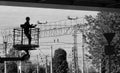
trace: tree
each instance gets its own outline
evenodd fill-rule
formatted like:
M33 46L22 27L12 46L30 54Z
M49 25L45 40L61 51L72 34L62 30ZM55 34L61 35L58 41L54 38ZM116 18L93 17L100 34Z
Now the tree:
M14 62L8 62L7 67L7 73L17 73L17 64Z
M7 65L6 63L7 67L7 73L17 73L17 63L15 61L13 62L14 61L10 62L12 61L7 61ZM7 55L7 57L14 57L15 55L15 50L14 49L10 49L10 50ZM0 73L4 73L4 63L0 63Z
M88 42L86 39L86 43L88 44L87 48L89 48L89 52L92 56L92 61L93 65L97 67L98 69L100 65L99 66L100 62L105 70L105 67L108 62L108 57L104 52L105 48L104 47L107 43L107 42L103 34L104 33L109 32L107 33L111 32L115 32L116 34L116 35L113 40L111 44L115 47L114 48L115 53L112 55L111 56L111 63L112 61L111 66L112 64L111 68L113 72L116 72L120 69L118 69L120 66L119 57L120 59L119 53L118 53L120 46L119 48L120 40L120 31L119 33L120 27L119 29L120 25L119 27L120 21L120 14L113 12L114 13L110 12L99 12L96 17L88 16L85 17L85 18L87 21L86 25L90 27L89 28L88 30L90 30L85 33L86 38L84 38L89 40Z
M17 73L17 64L14 62L7 62L7 73ZM4 63L0 63L0 73L4 73Z
M57 48L59 49L55 50L53 61L53 73L67 73L68 69L68 64L66 60L67 53L66 52L66 51L61 48Z
M0 63L0 73L4 73L4 64L2 63Z
M7 73L17 73L17 69L18 71L17 66L17 61L7 61ZM8 57L17 57L18 55L18 51L13 48L11 48L8 53L7 56Z
M31 64L27 67L27 69L25 73L33 73L36 69L35 65Z
M22 67L26 70L22 70L26 73L37 73L37 64L34 64L30 63L28 67L28 63L27 66ZM38 73L46 73L45 70L45 68L43 66L39 65L38 68L39 72L38 70ZM49 73L49 72L48 71L48 73Z
M94 67L93 69L92 65L88 70L88 73L97 73L95 69Z
M45 70L45 68L41 66L39 66L39 73L46 73Z

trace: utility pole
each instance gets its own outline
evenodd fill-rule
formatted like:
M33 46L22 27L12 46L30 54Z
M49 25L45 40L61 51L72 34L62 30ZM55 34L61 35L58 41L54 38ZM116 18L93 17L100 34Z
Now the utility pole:
M73 28L74 32L73 34L74 40L74 45L72 49L73 58L72 61L72 72L74 73L78 73L78 57L77 44L77 33L78 29L77 25L74 25L74 30ZM72 20L76 21L78 18L79 17L73 18L72 19L69 15L68 18L70 21L71 19L71 23L72 25Z
M51 71L50 73L53 73L52 64L53 52L53 47L51 45L51 65L50 70L51 68L50 72Z
M37 73L39 73L39 65L38 54L37 56L37 64L38 62L37 67Z
M47 66L47 62L48 62L47 58L48 56L47 55L45 56L46 60L46 73L47 73L47 69L48 71Z
M21 69L22 64L20 60L19 62L18 71L20 73L22 73L22 67ZM20 57L21 56L21 52L19 52Z
M19 72L22 73L21 64L22 64L20 60L19 65Z
M5 50L5 57L7 57L7 47L8 39L8 35L7 30L6 32L5 30L1 32L1 33L3 37L4 50L5 48L4 52ZM4 61L4 73L7 73L7 63L6 65L7 61Z
M85 69L85 65L84 54L84 34L82 32L82 51L83 63L83 68L82 73L84 73Z
M8 42L4 41L5 53L5 57L7 57L7 43ZM4 61L4 73L7 73L7 64L6 63L8 62Z
M72 70L73 73L78 73L78 57L77 44L77 26L75 24L73 36L74 38L74 46L72 51L73 55L73 61L72 59L73 65L72 64L73 68L72 66L73 70L72 68L73 72Z

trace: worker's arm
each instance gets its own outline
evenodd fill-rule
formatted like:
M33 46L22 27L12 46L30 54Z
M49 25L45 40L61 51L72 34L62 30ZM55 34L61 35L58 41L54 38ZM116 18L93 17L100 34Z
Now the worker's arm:
M34 28L38 25L35 25L31 24L30 27L30 28Z

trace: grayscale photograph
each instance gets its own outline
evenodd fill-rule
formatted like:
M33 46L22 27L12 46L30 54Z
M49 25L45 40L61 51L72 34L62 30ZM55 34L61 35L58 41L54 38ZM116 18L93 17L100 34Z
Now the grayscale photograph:
M0 73L120 73L120 45L119 47L120 35L120 9L119 11L120 5L120 1L118 0L110 0L111 2L107 0L98 0L94 1L86 0L72 0L68 1L66 0L62 2L58 1L58 2L50 0L28 0L23 1L13 0L8 1L6 0L2 0L4 1L0 1Z

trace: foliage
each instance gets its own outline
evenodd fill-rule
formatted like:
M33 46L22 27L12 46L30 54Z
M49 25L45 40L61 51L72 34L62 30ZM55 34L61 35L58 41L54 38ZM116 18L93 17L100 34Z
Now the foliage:
M115 32L116 34L111 43L112 46L113 44L115 52L112 56L111 54L111 61L113 66L114 64L114 67L120 65L119 61L118 63L119 59L119 56L120 58L118 51L119 51L120 37L119 39L120 34L119 30L120 30L119 26L120 27L119 23L120 25L120 14L113 12L114 13L110 12L99 12L96 17L88 16L85 17L85 18L87 21L87 23L86 23L89 27L88 31L85 33L86 38L84 38L89 40L88 42L86 39L86 43L88 44L90 44L86 47L90 49L89 52L92 56L93 61L92 59L92 61L93 65L97 67L98 69L100 65L99 64L104 62L105 60L105 64L107 64L108 58L108 56L104 53L103 53L105 48L103 47L108 44L107 43L107 42L104 36L103 37L103 33ZM116 71L119 69L115 69L113 71L117 70Z
M39 73L46 73L45 70L45 68L40 66L39 67Z
M8 62L7 67L7 73L17 73L17 64L14 62Z
M66 51L60 48L56 50L55 51L53 61L53 73L67 73L68 69L68 64L66 60L67 53L66 52Z
M2 63L0 63L0 73L4 73L4 64Z
M35 65L31 64L27 67L27 69L25 73L33 73L33 70L34 72L36 68Z
M15 62L11 61L13 62L7 61L7 73L17 73L17 63L14 61ZM15 56L15 51L12 49L10 49L9 54L8 52L7 57L11 57ZM0 73L4 73L4 62L2 63L0 63Z
M88 70L88 73L97 73L95 69L94 67L93 69L92 65Z
M17 73L17 64L14 62L7 62L7 73ZM0 73L4 73L4 63L1 63L0 66Z
M35 64L31 64L33 63L29 64L29 66L25 66L23 67L27 69L25 69L24 71L23 69L24 73L37 73L37 65ZM45 73L45 68L39 65L38 66L39 73Z
M73 67L72 69L72 63L70 63L68 73L73 73L72 71ZM80 68L78 68L78 73L82 73L82 72Z

